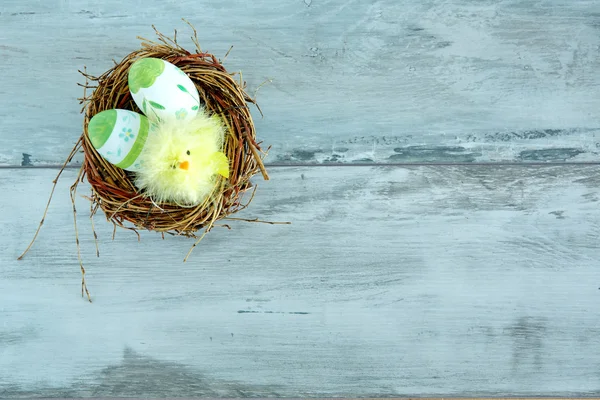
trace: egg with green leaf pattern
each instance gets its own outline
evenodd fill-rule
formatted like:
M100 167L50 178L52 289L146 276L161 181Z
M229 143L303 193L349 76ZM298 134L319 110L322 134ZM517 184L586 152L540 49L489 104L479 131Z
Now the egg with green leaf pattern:
M136 60L129 69L128 78L129 89L138 108L152 121L161 122L169 120L186 120L194 118L201 107L198 90L188 75L178 67L164 60L150 57Z
M144 116L132 111L121 109L109 109L101 112L92 117L88 125L88 136L93 147L97 150L99 154L109 162L120 168L130 171L139 171L143 166L139 159L139 157L143 150L149 135L151 136L154 127L150 121Z

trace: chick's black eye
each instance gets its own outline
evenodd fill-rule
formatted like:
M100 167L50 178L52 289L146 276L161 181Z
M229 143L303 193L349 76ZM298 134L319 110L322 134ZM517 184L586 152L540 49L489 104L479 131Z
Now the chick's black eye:
M188 150L187 149L186 153L188 156L192 153Z

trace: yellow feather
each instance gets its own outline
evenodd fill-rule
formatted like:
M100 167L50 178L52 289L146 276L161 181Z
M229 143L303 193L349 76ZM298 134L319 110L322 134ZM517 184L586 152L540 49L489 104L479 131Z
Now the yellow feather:
M182 205L191 206L200 204L212 193L218 182L219 176L229 177L229 162L226 156L222 151L225 129L220 119L216 116L208 117L201 109L196 118L185 121L176 120L159 123L155 126L149 136L140 158L142 169L136 174L135 185L156 202L170 202Z
M224 153L220 152L217 152L212 155L211 159L215 164L215 168L217 169L217 173L221 175L226 178L230 177L229 176L229 162L227 157Z

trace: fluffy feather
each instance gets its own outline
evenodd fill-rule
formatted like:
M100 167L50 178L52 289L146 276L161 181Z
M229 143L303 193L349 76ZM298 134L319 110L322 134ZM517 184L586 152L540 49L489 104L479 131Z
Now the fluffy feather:
M170 202L186 206L200 205L211 193L217 184L218 176L229 177L229 162L222 150L225 128L217 116L208 117L201 109L196 118L185 121L178 120L161 122L155 125L140 157L142 167L136 175L135 185L156 202Z

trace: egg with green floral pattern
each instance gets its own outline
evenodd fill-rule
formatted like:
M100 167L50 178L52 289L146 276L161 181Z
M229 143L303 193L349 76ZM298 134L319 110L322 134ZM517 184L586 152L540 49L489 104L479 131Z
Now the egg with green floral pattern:
M139 171L142 166L139 157L143 150L149 135L153 129L152 123L144 116L132 111L121 109L109 109L101 112L92 117L88 125L88 136L93 147L97 150L99 154L109 162L120 168L130 171Z
M129 89L134 100L139 109L148 117L150 121L161 122L172 120L189 120L195 117L201 107L198 90L188 75L178 67L162 59L148 57L139 59L132 64L128 73L128 79Z

